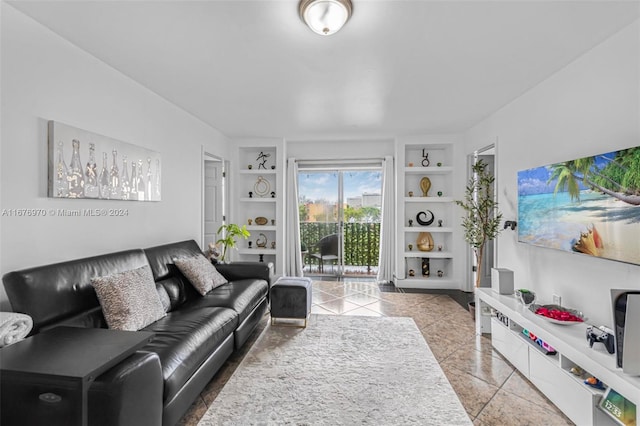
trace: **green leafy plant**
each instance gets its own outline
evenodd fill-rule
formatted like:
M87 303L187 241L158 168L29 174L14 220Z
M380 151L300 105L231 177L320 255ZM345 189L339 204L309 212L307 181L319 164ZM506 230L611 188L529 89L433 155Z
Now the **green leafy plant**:
M461 207L467 214L462 219L462 226L464 230L464 238L471 247L475 255L477 270L475 287L479 287L480 283L483 256L487 241L493 240L499 235L502 216L498 209L498 203L494 200L493 188L495 177L487 171L488 164L479 159L472 167L473 174L466 187L464 200L455 200L456 204Z
M237 237L241 237L247 239L250 235L249 231L246 229L246 225L240 226L236 224L225 224L220 227L217 232L220 236L220 234L225 236L216 241L217 244L223 244L224 246L222 254L220 260L225 261L226 259L228 249L236 247Z

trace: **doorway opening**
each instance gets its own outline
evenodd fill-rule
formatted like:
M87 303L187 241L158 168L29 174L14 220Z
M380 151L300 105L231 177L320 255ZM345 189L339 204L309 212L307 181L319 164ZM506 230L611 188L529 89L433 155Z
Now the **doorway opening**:
M300 235L303 257L303 271L305 275L344 277L374 277L378 271L382 201L382 164L345 164L326 166L317 166L301 163L298 172Z
M201 246L203 250L207 249L209 243L215 243L219 238L217 231L225 222L226 218L226 209L227 203L226 196L225 161L222 159L204 151L203 152L203 165L202 174L203 178L202 211L202 242Z
M497 187L498 180L495 166L496 162L496 144L494 143L479 149L469 155L467 161L468 162L469 180L472 176L471 167L481 160L488 165L486 170L493 175L495 179L493 185L493 198L497 198ZM497 240L491 240L486 242L481 271L480 283L480 287L491 287L491 269L495 267L497 263ZM468 287L465 291L473 291L474 285L478 268L476 263L476 259L471 250L468 250L468 264L473 265L469 270L466 282Z

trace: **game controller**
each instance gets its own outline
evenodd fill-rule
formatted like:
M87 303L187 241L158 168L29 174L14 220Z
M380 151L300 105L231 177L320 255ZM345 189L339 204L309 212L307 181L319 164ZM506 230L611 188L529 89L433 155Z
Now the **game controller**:
M589 346L592 347L594 343L598 342L603 343L609 354L613 354L615 351L615 342L613 332L614 331L610 330L603 326L599 327L589 326L586 331L586 337L589 342Z

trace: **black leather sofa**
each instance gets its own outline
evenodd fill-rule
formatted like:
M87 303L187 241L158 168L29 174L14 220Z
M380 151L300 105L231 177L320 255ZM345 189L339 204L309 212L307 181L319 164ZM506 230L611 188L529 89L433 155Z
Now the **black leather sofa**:
M173 264L172 258L187 257L202 253L195 241L191 240L149 248L125 251L7 273L2 279L14 312L28 313L34 320L33 334L59 326L70 326L107 328L98 299L90 282L93 277L113 274L147 265L151 267L159 294L167 315L142 330L155 332L155 337L139 351L96 379L89 389L89 424L94 425L173 425L178 422L205 386L234 350L242 346L267 310L271 271L267 264L249 262L216 265L217 270L230 281L202 297Z

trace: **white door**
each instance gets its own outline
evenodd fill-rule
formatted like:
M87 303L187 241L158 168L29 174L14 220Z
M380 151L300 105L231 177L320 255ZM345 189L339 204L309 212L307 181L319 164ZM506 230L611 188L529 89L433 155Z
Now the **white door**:
M220 160L205 154L204 167L204 198L203 227L204 231L203 240L203 250L206 251L209 243L217 241L218 238L217 231L224 222L224 205L223 201L224 193L224 163Z

